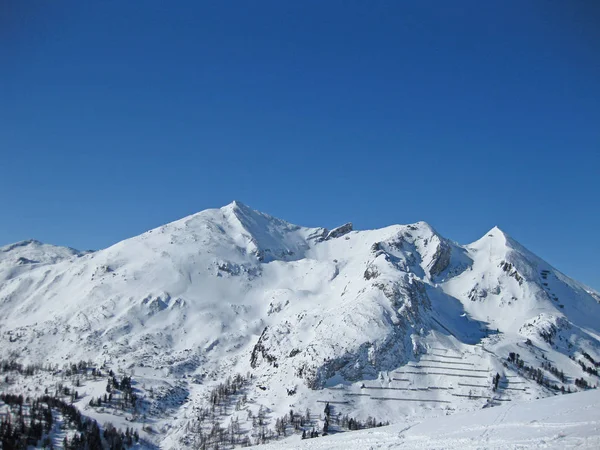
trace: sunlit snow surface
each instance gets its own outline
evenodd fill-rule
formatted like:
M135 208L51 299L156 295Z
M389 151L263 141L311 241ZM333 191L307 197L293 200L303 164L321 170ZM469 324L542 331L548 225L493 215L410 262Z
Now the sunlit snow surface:
M595 391L526 402L520 402L500 407L430 419L418 422L406 421L390 426L305 440L301 440L296 436L284 442L258 447L266 449L273 448L285 450L302 449L360 450L365 449L446 449L450 450L483 449L526 449L533 448L556 449L600 449L600 392Z

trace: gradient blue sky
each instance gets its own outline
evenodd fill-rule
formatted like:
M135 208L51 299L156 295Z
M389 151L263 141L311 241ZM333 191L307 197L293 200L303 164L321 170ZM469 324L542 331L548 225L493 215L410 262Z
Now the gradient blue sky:
M0 2L0 245L28 238L84 249L100 248L202 209L221 206L236 198L254 208L302 225L332 227L351 220L360 229L425 220L446 236L462 243L474 241L495 225L566 273L600 290L600 2L551 0L509 1L301 1L212 2L103 1L9 1Z

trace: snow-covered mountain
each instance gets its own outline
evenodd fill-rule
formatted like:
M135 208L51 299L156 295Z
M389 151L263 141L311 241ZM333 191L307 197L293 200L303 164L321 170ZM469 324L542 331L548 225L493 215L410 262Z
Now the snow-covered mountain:
M265 429L275 429L275 418L294 411L317 410L328 400L337 413L394 422L405 416L418 417L445 414L458 409L475 409L507 401L553 395L561 390L578 390L598 382L596 367L600 365L600 295L561 273L495 227L473 244L461 245L444 238L425 222L356 232L349 223L332 230L296 226L235 202L222 208L203 211L90 254L29 241L0 248L0 357L26 363L63 364L83 360L121 374L133 374L144 406L127 420L140 426L146 439L169 449L198 443L198 408L210 407L215 385L239 373L243 378L243 402L239 391L219 400L218 421L225 426L236 420L251 442L264 440ZM98 389L91 379L78 402L87 416L118 422L118 414L87 405ZM25 378L15 385L2 385L1 390L32 388ZM322 429L323 417L309 415L305 423ZM37 388L55 379L39 375ZM154 423L153 432L142 430L141 423ZM259 410L265 415L257 426ZM236 409L225 406L236 400Z
M45 244L35 240L28 240L19 242L6 246L0 248L0 275L4 281L33 268L43 265L53 264L61 261L81 256L87 252L80 252L71 248L61 247Z

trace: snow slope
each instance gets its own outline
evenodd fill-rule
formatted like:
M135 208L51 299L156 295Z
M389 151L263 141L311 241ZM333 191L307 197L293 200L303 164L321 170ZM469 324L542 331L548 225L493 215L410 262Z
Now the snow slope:
M463 246L444 238L425 222L356 232L349 223L333 230L299 227L235 202L222 208L203 211L93 253L84 254L31 241L0 249L0 358L58 366L83 360L120 374L135 374L137 388L158 431L145 437L168 449L194 444L188 433L200 408L208 407L211 389L228 376L249 374L243 405L223 404L217 415L223 426L236 419L255 443L262 433L252 418L262 408L267 429L273 429L276 417L288 414L290 409L319 411L325 401L335 402L336 413L395 422L407 417L426 417L556 394L561 388L572 391L583 389L579 378L594 386L599 377L582 369L600 361L600 296L551 267L495 227L475 243ZM83 408L100 388L90 381L80 401ZM2 390L33 388L26 379L11 386L0 384ZM313 428L324 425L321 413L307 421ZM544 372L536 384L527 366ZM519 354L520 363L506 360L510 352ZM55 375L39 379L38 383L55 383ZM127 422L143 424L140 412ZM500 376L498 389L492 389L494 375ZM88 415L98 414L97 409L85 407ZM403 399L389 399L400 392Z
M265 450L270 448L285 449L379 449L458 449L518 449L531 448L564 449L569 448L592 449L600 448L600 392L595 391L559 397L537 400L532 402L516 403L486 410L440 417L419 422L409 421L390 426L305 440L294 437L282 444L259 446Z

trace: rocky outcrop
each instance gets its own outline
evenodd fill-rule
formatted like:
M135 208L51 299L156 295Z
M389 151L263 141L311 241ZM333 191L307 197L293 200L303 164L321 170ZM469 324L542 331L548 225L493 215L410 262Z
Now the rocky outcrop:
M325 239L326 240L337 238L345 235L352 231L353 231L353 224L349 222L339 227L335 228L328 233Z
M379 276L379 272L376 267L372 266L374 265L369 265L366 270L365 269L364 276L365 280L370 280L378 277Z
M433 277L437 276L443 272L448 266L450 262L451 258L451 248L449 244L443 240L440 240L436 250L428 267L429 274Z
M268 327L265 327L253 349L251 355L250 360L250 364L253 369L257 368L263 360L267 362L275 367L278 367L277 358L268 351L268 342L269 340Z
M523 283L523 278L516 269L513 265L512 263L506 261L502 261L500 265L500 268L510 276L517 280L517 281L521 286Z
M408 282L375 283L374 286L381 290L386 297L390 300L392 307L396 310L398 323L407 320L410 325L415 325L419 322L422 311L427 310L431 308L431 303L426 291L424 283L414 279Z

